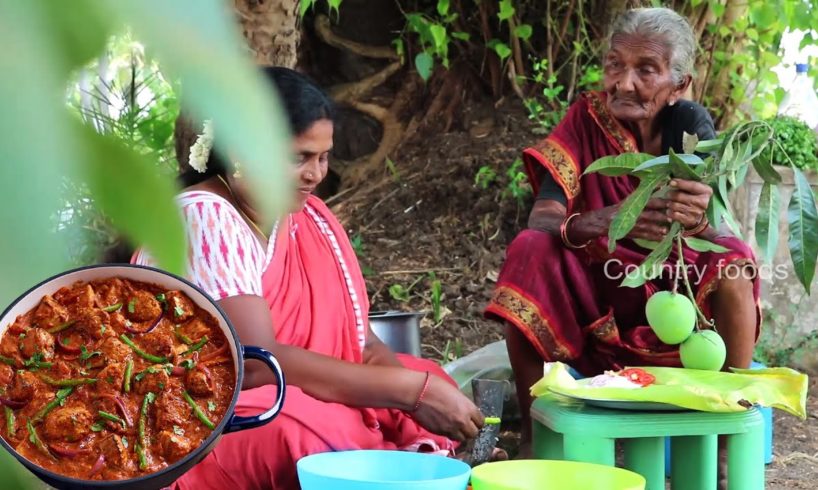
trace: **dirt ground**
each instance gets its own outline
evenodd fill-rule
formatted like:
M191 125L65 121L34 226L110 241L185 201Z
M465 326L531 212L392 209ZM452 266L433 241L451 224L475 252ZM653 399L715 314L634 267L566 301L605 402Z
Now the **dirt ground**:
M426 311L422 326L423 353L427 358L450 361L502 337L499 325L483 320L482 313L503 260L505 247L525 224L531 197L519 201L509 193L509 177L506 173L523 148L541 139L517 102L510 101L495 107L473 107L467 110L462 124L448 133L420 135L404 144L392 167L385 167L382 176L365 187L329 200L349 231L365 271L373 310ZM810 383L807 420L803 421L779 411L775 411L774 462L767 467L767 489L813 489L818 477L818 382ZM516 427L505 427L500 444L514 454L518 439ZM474 182L483 167L492 170L496 177L485 189ZM439 321L435 321L435 281L440 281Z

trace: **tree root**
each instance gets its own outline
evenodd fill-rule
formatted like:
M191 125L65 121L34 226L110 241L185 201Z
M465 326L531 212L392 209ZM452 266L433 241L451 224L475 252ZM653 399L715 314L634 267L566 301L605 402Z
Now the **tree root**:
M329 90L330 94L337 103L344 104L377 120L383 128L383 135L378 147L372 154L353 162L349 162L340 169L342 189L359 184L375 171L383 166L385 160L401 143L406 126L398 117L406 108L416 90L416 84L413 80L404 83L390 106L385 107L363 100L371 91L384 83L402 68L403 62L401 58L391 47L371 46L348 40L339 36L332 31L329 18L324 15L318 15L315 21L315 30L321 40L329 45L363 57L393 61L376 73L357 81L334 86Z

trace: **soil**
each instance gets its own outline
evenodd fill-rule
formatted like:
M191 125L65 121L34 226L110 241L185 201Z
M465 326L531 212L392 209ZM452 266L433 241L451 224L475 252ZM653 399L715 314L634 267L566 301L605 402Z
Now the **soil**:
M466 107L462 123L447 133L420 134L404 143L394 161L394 167L385 166L381 175L364 186L328 199L352 237L367 278L372 310L425 311L421 331L424 357L447 362L502 338L501 326L483 319L482 313L502 264L506 246L524 226L532 200L530 195L520 200L510 195L508 171L523 148L542 138L517 101L507 101L496 106L473 104ZM774 462L767 467L767 489L812 489L818 478L818 384L811 381L808 402L808 418L804 421L775 410ZM519 437L518 426L503 426L500 443L512 456L516 454ZM486 188L476 184L476 177L483 167L492 170L496 177ZM436 315L434 281L440 282L439 308Z

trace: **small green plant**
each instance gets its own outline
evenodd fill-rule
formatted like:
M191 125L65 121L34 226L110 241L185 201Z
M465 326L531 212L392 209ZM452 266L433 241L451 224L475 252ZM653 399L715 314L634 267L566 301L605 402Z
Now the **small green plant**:
M430 299L432 307L434 323L437 324L441 321L442 313L442 286L440 281L435 276L434 272L429 272L429 279L431 280L430 291Z
M766 147L758 158L765 159L777 166L788 166L791 159L794 166L803 170L818 170L818 138L813 130L801 120L787 116L778 116L767 120L774 132L776 140L781 144L774 147Z
M452 38L467 41L471 38L468 33L455 31L450 32L453 22L458 18L458 14L450 12L450 0L438 0L436 6L436 16L432 17L419 12L410 13L406 14L406 28L409 32L417 35L420 42L421 51L415 56L414 63L416 70L423 80L427 81L431 76L436 58L445 68L449 68L449 45ZM399 56L403 57L405 53L404 40L399 38L392 42Z
M480 188L486 190L497 178L497 174L495 170L489 166L483 164L475 175L474 184Z
M301 0L299 6L299 15L302 19L310 9L312 9L317 2L317 0ZM340 14L339 11L342 1L343 0L327 0L327 5L331 16L334 12L336 18L338 18Z
M356 255L360 259L364 254L364 248L363 239L360 233L357 233L351 237L350 241L353 249Z
M407 302L410 297L410 288L406 288L400 284L392 284L388 289L390 295L394 300L402 302Z
M546 133L550 131L563 119L569 104L565 97L565 86L559 83L558 73L549 68L549 61L545 59L533 59L532 64L532 75L528 77L518 76L518 83L532 83L536 87L535 96L523 98L523 103L528 113L529 119L536 122L539 127L538 133ZM603 74L601 68L595 64L590 64L584 68L576 86L580 90L586 90L596 88L602 79Z
M460 338L456 338L453 343L451 340L447 340L446 344L442 353L442 360L441 364L445 364L451 362L460 358L463 354L463 347L462 342Z
M414 287L425 277L421 275L407 287L405 287L401 284L395 284L391 285L388 289L390 296L395 300L401 302L408 302L411 296L411 292Z
M395 182L400 182L400 174L394 161L387 157L385 160L385 165L387 170L390 174Z
M510 196L517 200L519 205L523 205L525 198L531 195L531 189L527 182L527 176L523 168L523 162L521 158L517 158L505 173L508 178L508 182L503 193L504 198Z

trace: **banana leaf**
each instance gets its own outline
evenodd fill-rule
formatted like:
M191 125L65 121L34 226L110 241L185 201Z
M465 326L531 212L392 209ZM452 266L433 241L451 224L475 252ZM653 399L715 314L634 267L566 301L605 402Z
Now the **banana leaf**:
M692 410L711 412L737 412L744 411L757 404L762 406L777 408L806 420L806 401L808 386L808 376L789 368L781 367L748 370L734 369L732 373L677 368L655 367L639 367L656 377L655 382L647 387L633 389L608 387L602 388L586 386L590 379L576 380L570 375L564 363L546 363L545 376L531 387L531 394L536 397L551 393L578 398L597 400L633 401L664 403Z

